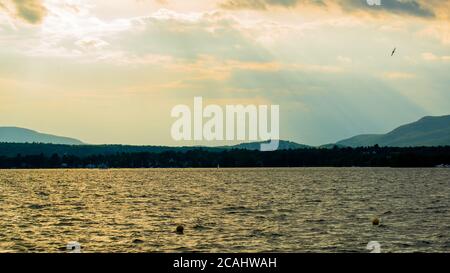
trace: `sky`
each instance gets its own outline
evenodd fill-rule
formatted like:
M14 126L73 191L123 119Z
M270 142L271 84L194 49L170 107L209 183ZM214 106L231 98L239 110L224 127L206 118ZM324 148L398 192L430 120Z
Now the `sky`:
M387 132L402 124L414 121L424 116L450 114L450 0L381 0L381 6L371 6L364 0L78 0L0 0L0 126L17 126L53 134L73 137L92 144L111 143L155 145L188 145L193 143L175 142L169 133L174 120L170 114L173 107L180 104L193 105L194 96L202 96L205 104L280 104L280 138L312 145L331 143L359 134ZM394 47L397 53L391 57Z

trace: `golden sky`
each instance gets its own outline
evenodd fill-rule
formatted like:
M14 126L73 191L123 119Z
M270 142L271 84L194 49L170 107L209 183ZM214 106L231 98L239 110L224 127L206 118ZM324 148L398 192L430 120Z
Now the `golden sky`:
M361 133L383 133L403 123L413 121L423 116L450 114L450 0L381 0L382 6L370 6L363 0L137 0L0 0L0 126L20 126L44 132L78 138L89 143L115 143L181 145L186 143L174 143L170 136L170 128L174 120L170 117L170 109L178 104L192 105L193 96L202 96L205 103L232 104L279 104L282 138L308 144L324 144ZM398 52L391 58L390 53L396 47Z

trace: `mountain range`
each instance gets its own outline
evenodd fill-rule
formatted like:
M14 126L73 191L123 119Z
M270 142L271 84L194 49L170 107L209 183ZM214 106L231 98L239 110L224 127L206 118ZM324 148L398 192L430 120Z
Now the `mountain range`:
M331 148L335 146L342 147L361 147L378 145L384 147L406 147L429 146L450 146L450 115L433 117L431 116L424 117L415 122L401 126L385 134L370 134L360 135L334 143L320 146L320 148ZM15 127L0 127L0 143L38 143L68 145L75 145L90 146L77 139L46 134L27 129ZM252 142L229 146L215 147L219 149L236 149L259 150L261 142ZM280 140L279 149L284 150L291 149L312 148L314 147L289 141ZM105 145L103 147L127 147L129 148L134 146L123 146L119 145L113 146ZM166 150L170 147L155 147L156 148ZM213 149L213 147L203 147L207 149ZM136 146L130 149L134 150L139 146ZM181 147L185 149L190 149L187 147ZM140 146L141 148L146 146Z
M401 126L385 134L374 134L360 135L337 142L336 144L341 146L356 147L378 145L384 147L406 147L429 146L446 146L450 145L450 115L445 116L433 117L430 116L424 117L415 122Z
M261 146L261 144L266 143L268 143L268 141L262 141L260 142L255 142L243 143L235 145L229 146L224 146L218 147L216 148L229 149L233 149L254 150L260 150ZM279 142L278 149L283 150L293 149L312 148L312 146L305 145L290 141L280 140Z
M42 133L28 129L16 127L0 127L0 142L9 143L49 143L53 144L76 145L80 145L84 144L82 141L72 138L58 136L47 134Z

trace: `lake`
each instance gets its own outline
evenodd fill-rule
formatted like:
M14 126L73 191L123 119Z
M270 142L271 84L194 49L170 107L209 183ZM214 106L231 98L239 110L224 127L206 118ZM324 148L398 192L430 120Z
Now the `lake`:
M69 241L78 241L85 252L367 252L366 247L370 241L379 241L383 252L450 252L450 169L331 168L288 168L284 169L121 169L99 170L0 170L0 252L61 252ZM173 232L180 223L185 229L183 236ZM377 216L381 224L375 227L371 221Z

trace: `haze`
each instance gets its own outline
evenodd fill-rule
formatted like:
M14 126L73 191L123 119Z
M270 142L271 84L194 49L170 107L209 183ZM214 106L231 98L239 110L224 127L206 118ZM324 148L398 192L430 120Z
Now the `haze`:
M202 96L205 104L280 104L281 138L312 145L334 142L357 134L370 133L384 133L400 125L427 115L446 115L450 106L450 1L436 0L382 0L382 7L371 7L363 0L316 1L312 0L234 0L168 1L32 0L0 0L0 126L17 126L80 139L88 143L103 143L185 145L171 140L170 129L174 120L170 115L171 108L179 104L192 105L194 96Z

